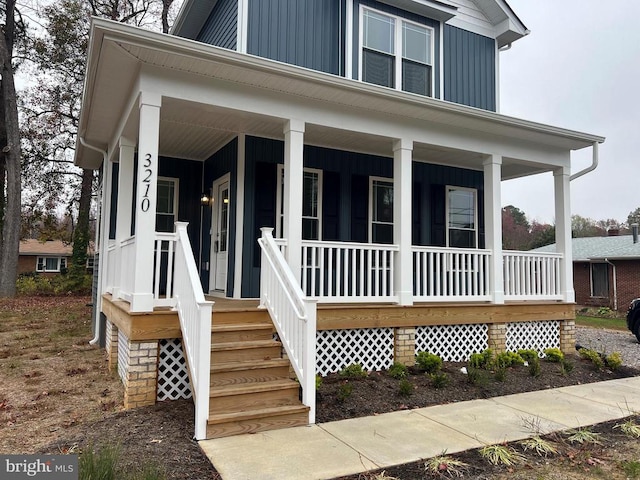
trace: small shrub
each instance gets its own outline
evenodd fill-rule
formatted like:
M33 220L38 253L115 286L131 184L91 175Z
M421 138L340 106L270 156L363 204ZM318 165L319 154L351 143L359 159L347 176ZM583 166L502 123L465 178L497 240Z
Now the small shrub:
M449 377L446 373L442 372L438 372L430 375L431 379L431 383L433 387L437 389L444 388L449 385L450 381Z
M503 383L506 379L507 369L504 367L499 367L495 369L494 378L498 381Z
M581 445L587 444L596 445L601 444L600 438L600 434L593 432L588 428L582 428L577 430L571 430L567 432L569 435L567 439L571 444L577 443Z
M321 375L316 375L315 380L315 386L316 390L320 389L323 383L323 379Z
M345 402L352 395L353 391L353 385L347 382L344 383L339 386L337 394L337 400L341 403Z
M471 354L469 361L469 366L473 368L480 369L488 369L492 367L494 356L494 352L490 349L486 349L481 353L477 353Z
M502 445L488 445L479 450L480 455L486 460L493 465L498 465L513 466L519 464L524 460L524 456L512 448Z
M467 375L467 380L470 384L481 387L487 385L489 379L486 371L477 368L469 367Z
M340 376L346 378L362 378L367 376L367 373L360 364L354 363L342 369L339 373Z
M617 370L622 364L623 363L621 355L619 352L614 352L607 356L606 355L605 362L607 367L613 371Z
M596 369L601 370L604 366L604 361L601 356L597 351L585 348L581 348L578 352L581 357L590 361Z
M525 452L530 450L534 452L539 456L547 456L550 454L557 454L558 450L556 445L552 442L550 442L536 435L534 437L521 441L520 444L523 448Z
M496 368L508 368L512 366L520 365L524 365L524 360L518 353L512 352L501 352L496 356L494 364Z
M402 396L406 397L412 395L414 392L414 387L413 385L409 380L405 379L401 379L399 383L399 392L400 396Z
M163 469L159 466L153 464L149 464L143 466L141 470L138 471L127 477L131 480L166 480L166 475Z
M416 365L423 371L429 374L433 374L441 369L443 361L438 355L427 352L419 352L416 356Z
M603 307L599 307L597 311L597 315L603 317L607 317L611 316L612 312L612 311L609 307L601 306Z
M524 361L530 363L534 361L539 358L539 355L537 351L532 349L519 349L518 353Z
M395 379L402 379L407 378L409 372L407 366L403 364L398 362L394 362L392 366L389 368L388 372L391 377Z
M536 359L529 363L529 373L531 377L538 378L541 374L541 368L540 361L537 357Z
M560 363L564 358L564 353L558 348L548 348L544 350L545 357L545 361L556 363Z
M563 376L565 376L569 374L573 371L574 367L573 363L569 361L566 358L561 361L560 362L560 371Z
M445 475L451 478L456 477L461 478L467 472L469 467L467 463L455 459L447 455L445 450L441 454L430 459L425 462L425 470L433 476L441 477Z
M90 446L83 450L79 458L79 480L93 480L97 479L104 480L115 480L118 478L116 470L116 466L120 453L120 447L113 445L106 445L96 452L92 446Z
M631 419L621 424L616 424L613 429L619 429L627 436L636 438L640 438L640 425L637 425L633 419Z

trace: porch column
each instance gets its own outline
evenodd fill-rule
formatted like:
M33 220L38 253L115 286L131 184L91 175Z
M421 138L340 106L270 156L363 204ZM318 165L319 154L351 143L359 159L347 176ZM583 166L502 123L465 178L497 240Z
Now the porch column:
M121 242L131 236L131 229L133 193L133 181L135 146L135 142L121 136L119 143L119 160L118 183L117 211L116 224L116 252L118 260L114 274L115 286L112 294L114 298L121 298L122 285L125 283L126 270L122 268Z
M288 120L284 128L285 143L284 148L284 226L283 233L288 242L286 250L288 263L295 277L300 284L301 276L302 256L301 252L302 234L303 168L303 156L305 124L298 120Z
M160 94L152 94L142 91L139 104L140 115L138 149L136 202L135 207L136 216L135 229L135 267L133 273L133 295L130 310L134 312L148 312L153 310L153 276L157 185L159 129L161 98Z
M573 283L572 247L571 228L570 187L570 167L563 167L554 171L555 216L556 220L556 251L563 255L560 268L560 289L564 301L570 303L575 303L575 294Z
M485 247L492 251L489 269L489 290L493 303L504 304L504 284L502 238L502 218L501 195L501 173L502 157L498 155L491 155L484 162L484 201L485 223Z
M405 139L395 140L393 147L394 157L394 196L393 207L394 243L399 246L399 250L396 254L394 265L394 283L399 305L413 305L413 299L412 222L412 157L413 141Z

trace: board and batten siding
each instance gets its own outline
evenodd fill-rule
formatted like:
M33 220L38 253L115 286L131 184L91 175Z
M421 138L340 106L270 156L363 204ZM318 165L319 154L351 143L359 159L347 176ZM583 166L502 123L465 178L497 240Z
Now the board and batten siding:
M219 0L216 4L196 39L198 41L225 48L235 50L237 49L237 28L238 6L238 0Z
M444 32L444 86L445 100L487 110L496 111L496 57L495 40L455 27L445 25Z
M341 17L343 10L341 1L313 0L249 0L247 53L336 75L341 73Z

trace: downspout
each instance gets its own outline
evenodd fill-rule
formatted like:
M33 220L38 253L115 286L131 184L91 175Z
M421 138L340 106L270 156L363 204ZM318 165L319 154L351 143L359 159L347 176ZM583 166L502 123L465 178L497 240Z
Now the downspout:
M613 267L613 280L614 302L614 311L618 310L617 286L617 274L616 265L614 264L606 258L605 257L605 262Z
M570 182L596 169L598 165L599 156L598 152L599 146L599 142L594 142L593 147L592 164L588 167L570 176Z
M107 152L86 142L82 136L78 136L80 144L87 148L103 154L103 173L102 177L103 181L101 190L104 191L104 180L106 176L106 172ZM100 314L99 309L95 305L94 328L94 337L89 342L89 344L94 345L99 342L100 330ZM100 263L98 266L99 272L98 272L97 295L98 297L102 289L102 275L100 271ZM96 226L96 232L95 245L98 246L98 245L103 246L99 242L99 234L101 230L97 224ZM98 215L101 220L102 206L98 205L99 210ZM97 297L95 301L99 301ZM104 198L102 198L103 202Z

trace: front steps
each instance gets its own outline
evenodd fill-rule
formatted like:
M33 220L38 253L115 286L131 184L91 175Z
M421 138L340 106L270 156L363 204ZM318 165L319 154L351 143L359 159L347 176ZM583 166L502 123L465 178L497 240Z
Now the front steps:
M249 311L251 312L217 313L213 315L211 358L210 403L207 438L215 438L308 424L308 408L302 404L299 398L299 384L289 377L290 362L282 357L282 344L273 339L274 328L267 311Z

